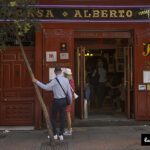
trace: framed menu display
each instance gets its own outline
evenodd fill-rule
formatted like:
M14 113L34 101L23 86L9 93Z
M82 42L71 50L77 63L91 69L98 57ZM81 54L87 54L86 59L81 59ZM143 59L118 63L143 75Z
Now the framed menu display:
M143 70L143 83L150 83L150 71L148 70Z

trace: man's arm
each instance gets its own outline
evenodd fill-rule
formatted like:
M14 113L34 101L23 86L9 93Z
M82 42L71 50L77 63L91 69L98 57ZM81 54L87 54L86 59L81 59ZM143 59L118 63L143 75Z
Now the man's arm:
M40 87L45 90L50 91L52 90L52 88L55 84L53 80L50 82L46 84L44 84L41 82L34 78L31 80L38 85Z

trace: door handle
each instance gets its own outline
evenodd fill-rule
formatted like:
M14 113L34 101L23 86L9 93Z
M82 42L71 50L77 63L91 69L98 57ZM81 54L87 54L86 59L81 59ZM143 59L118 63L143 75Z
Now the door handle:
M7 101L7 98L5 98L4 101Z

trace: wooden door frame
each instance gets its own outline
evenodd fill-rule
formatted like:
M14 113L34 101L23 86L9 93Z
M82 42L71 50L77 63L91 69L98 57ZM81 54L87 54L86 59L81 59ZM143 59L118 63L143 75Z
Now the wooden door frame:
M128 71L128 75L127 80L128 78L127 92L127 116L129 120L130 118L130 105L131 101L130 96L130 87L131 83L130 78L130 72L131 74L130 69L130 60L131 62L130 57L130 47L129 44L127 50L128 50L127 54L128 52L128 61L127 59L128 63L127 65Z
M43 64L42 59L43 61L43 31L42 29L38 32L36 32L35 51L35 76L38 80L42 81L42 76L43 76L42 72ZM35 118L34 123L35 129L41 129L42 127L42 111L41 106L38 99L36 95L35 96ZM42 94L42 90L40 88L40 90Z
M36 78L38 78L41 82L43 77L42 71L43 69L42 64L43 66L43 60L42 62L43 58L43 29L41 29L40 32L37 32L36 35L35 53L35 74ZM37 129L41 129L42 127L42 110L39 102L38 101L37 97L35 95L35 122L34 120L35 128ZM49 24L43 24L44 26L44 28L54 29L53 24L52 26L49 22ZM57 24L55 28L60 28L60 23L59 25ZM118 26L114 27L117 29ZM86 25L85 28L87 28L86 26L88 25ZM97 29L97 24L96 27ZM72 29L74 28L73 26ZM101 26L100 28L102 28ZM129 26L128 28L130 28ZM126 27L125 29L127 29Z
M130 68L130 46L127 46L128 53L127 51L128 57L127 55L128 59L127 60L128 64L127 66L128 70L127 81L128 79L127 92L127 100L126 98L127 103L126 110L127 110L126 114L128 119L130 119L130 112L131 114L130 107L130 70L129 72ZM127 34L127 31L124 35L124 33L119 37L124 38L131 38L131 36L130 36L131 34ZM84 113L84 112L82 104L82 97L81 100L81 109L80 107L81 111L81 115L80 118L83 119ZM75 38L79 37L80 39L82 36L82 34L77 33ZM84 72L83 72L79 75L81 75L81 83L85 82L83 81L84 79L82 78L82 74L84 74ZM112 32L110 32L111 36L111 38L117 38L112 36ZM81 91L83 91L82 87L82 83L81 86ZM105 35L105 38L107 38L110 36L106 37ZM84 34L85 36L85 32L84 30ZM95 38L94 36L91 38ZM85 71L83 70L81 69L81 71ZM81 93L81 97L83 96ZM103 32L106 33L106 31ZM107 34L109 32L108 30ZM86 37L83 38L86 39ZM89 38L88 36L87 40ZM102 35L101 33L100 35Z
M84 107L83 109L84 103L84 95L83 93L85 81L85 57L84 55L85 51L85 47L78 47L77 46L76 51L77 67L76 72L77 70L77 74L75 75L79 76L75 79L77 80L76 83L77 83L76 86L78 90L79 93L78 94L80 95L77 102L76 101L76 105L78 109L78 110L76 114L79 118L83 119L84 117ZM82 71L83 69L84 71Z

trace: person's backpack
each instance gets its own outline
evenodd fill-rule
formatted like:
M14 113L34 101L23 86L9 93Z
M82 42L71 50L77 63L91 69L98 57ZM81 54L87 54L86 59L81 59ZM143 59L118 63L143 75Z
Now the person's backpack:
M98 85L99 81L100 75L97 69L96 72L94 76L93 76L91 81L92 85Z

